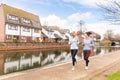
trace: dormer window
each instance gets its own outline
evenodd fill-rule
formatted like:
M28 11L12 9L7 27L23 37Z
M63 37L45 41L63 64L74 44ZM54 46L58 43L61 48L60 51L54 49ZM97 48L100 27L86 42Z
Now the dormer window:
M33 26L38 27L40 26L40 23L36 21L32 21Z
M17 16L9 14L7 14L7 19L9 20L18 21L19 19Z
M22 22L28 24L30 24L30 20L28 19L22 18Z
M26 27L24 27L23 30L23 32L30 32L30 28Z
M35 34L36 33L39 33L39 29L34 29Z

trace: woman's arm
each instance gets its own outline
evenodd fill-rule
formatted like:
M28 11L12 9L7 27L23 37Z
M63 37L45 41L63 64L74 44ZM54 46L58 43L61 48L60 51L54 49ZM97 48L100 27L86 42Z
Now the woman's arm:
M94 42L91 38L91 41L90 46L94 46Z
M67 43L71 45L71 39L69 37L69 42Z

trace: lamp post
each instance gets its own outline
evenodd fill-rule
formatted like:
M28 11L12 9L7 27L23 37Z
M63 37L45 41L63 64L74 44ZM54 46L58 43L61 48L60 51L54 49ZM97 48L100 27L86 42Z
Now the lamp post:
M83 29L84 21L80 20L79 22L80 28L80 32L83 33Z

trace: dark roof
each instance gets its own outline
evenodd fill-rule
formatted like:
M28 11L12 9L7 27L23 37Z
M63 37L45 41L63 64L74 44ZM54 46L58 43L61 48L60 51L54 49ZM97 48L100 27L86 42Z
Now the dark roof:
M65 37L68 39L70 38L66 35Z
M67 33L65 32L70 33L70 30L68 29L63 29L64 32Z
M42 32L43 37L49 37L46 35Z
M94 34L95 38L100 39L102 37L97 33L92 31L88 31Z
M50 32L54 32L51 28L46 26L42 26L44 29Z
M61 38L58 34L54 34L55 37L61 39Z
M62 30L58 30L61 34L65 34L66 33Z

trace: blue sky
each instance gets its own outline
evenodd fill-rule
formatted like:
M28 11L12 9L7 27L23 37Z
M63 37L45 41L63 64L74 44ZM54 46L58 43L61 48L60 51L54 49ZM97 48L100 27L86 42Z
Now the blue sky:
M104 0L72 0L0 0L0 3L2 3L18 8L35 14L39 16L42 25L58 26L62 28L66 28L71 30L78 30L78 22L81 20L83 20L85 24L83 27L84 27L86 31L87 31L91 30L96 32L102 35L104 34L107 29L111 29L118 33L118 28L120 29L118 26L119 25L110 25L110 24L103 21L102 22L103 17L101 16L105 13L95 4L102 3L107 4L104 1Z

